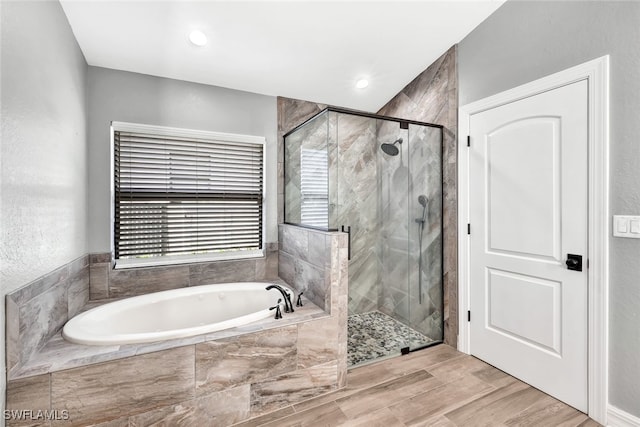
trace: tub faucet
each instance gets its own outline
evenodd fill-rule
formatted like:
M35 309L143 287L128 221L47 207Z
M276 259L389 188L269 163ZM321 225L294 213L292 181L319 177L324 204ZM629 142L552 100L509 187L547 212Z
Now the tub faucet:
M281 303L282 299L278 299L277 304L274 306L269 308L269 310L276 310L275 315L275 319L281 319L282 317L280 306L280 301Z
M285 313L295 312L294 311L293 306L292 306L290 294L283 288L277 284L273 284L266 287L266 290L277 289L282 294L285 304Z

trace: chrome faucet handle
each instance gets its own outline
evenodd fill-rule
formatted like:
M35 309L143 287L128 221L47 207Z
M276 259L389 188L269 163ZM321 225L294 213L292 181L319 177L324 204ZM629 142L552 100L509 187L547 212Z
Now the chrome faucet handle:
M302 307L303 305L301 298L301 297L303 293L304 292L300 292L298 295L296 305L296 307Z

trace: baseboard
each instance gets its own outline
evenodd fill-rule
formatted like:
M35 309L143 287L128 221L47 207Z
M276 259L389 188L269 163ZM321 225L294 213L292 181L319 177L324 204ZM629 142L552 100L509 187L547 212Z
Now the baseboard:
M607 412L607 425L610 427L640 427L640 418L630 414L614 406L610 405L609 404Z

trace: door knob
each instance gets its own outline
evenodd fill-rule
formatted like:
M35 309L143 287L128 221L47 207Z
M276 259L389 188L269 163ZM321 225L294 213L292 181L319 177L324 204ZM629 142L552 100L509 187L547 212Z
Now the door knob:
M567 257L566 263L567 269L577 271L582 271L582 255L568 254Z

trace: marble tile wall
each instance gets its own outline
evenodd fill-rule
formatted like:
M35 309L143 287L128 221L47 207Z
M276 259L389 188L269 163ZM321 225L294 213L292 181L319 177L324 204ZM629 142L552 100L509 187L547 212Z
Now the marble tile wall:
M83 256L6 295L6 334L7 366L8 373L19 368L20 364L27 360L51 338L58 332L68 319L76 315L89 299L89 256Z
M333 345L322 347L322 342L336 343L337 376L338 388L346 386L347 352L347 332L349 267L348 256L348 239L346 233L336 232L327 232L304 228L286 224L279 224L279 239L280 243L279 264L280 278L298 292L304 292L304 296L332 315L328 320L320 320L300 327L310 334L298 336L310 351L298 353L298 368L307 367L317 362L326 362L334 359Z
M338 378L337 337L324 343L329 348L321 352L327 357L332 357L328 362L321 356L311 366L297 365L297 354L311 354L315 350L313 337L317 333L313 324L300 329L300 324L245 335L238 338L187 346L10 381L7 390L7 410L57 411L61 415L65 410L70 419L53 421L51 425L65 425L80 426L108 422L118 425L173 425L185 423L189 425L229 425L339 388ZM7 425L22 425L10 420ZM338 335L334 327L333 337Z
M381 274L380 249L378 244L381 225L379 196L380 168L375 167L379 155L377 133L378 121L371 118L328 111L303 124L285 140L285 210L285 219L289 222L304 224L300 219L300 195L298 179L301 174L300 149L312 147L328 150L328 164L329 186L328 192L329 228L341 230L345 226L351 227L351 256L349 274L349 313L354 314L378 309ZM395 131L399 129L398 122L393 122Z
M266 256L262 258L211 262L166 266L124 269L114 269L110 254L91 254L91 290L91 300L127 297L145 294L153 292L191 286L239 281L266 280L278 278L278 243L266 243Z
M456 347L458 334L457 293L458 284L457 277L457 121L458 99L457 60L457 46L453 46L404 88L377 112L379 114L444 125L443 160L443 231L442 242L444 254L444 289L443 293L444 307L444 339L447 344Z
M375 166L380 153L377 135L378 120L360 116L331 112L335 122L335 131L332 135L335 155L333 161L335 173L335 209L331 220L340 230L343 225L351 227L351 259L349 263L349 314L362 313L377 309L381 279L381 268L379 246L381 229L379 195L379 179L382 171Z
M279 232L280 250L278 267L280 278L286 282L298 292L304 292L304 296L323 309L328 310L332 309L331 300L331 291L335 288L331 284L331 270L340 268L330 256L332 242L337 241L341 249L346 249L348 244L346 234L338 232L327 232L300 227L287 224L279 224Z

